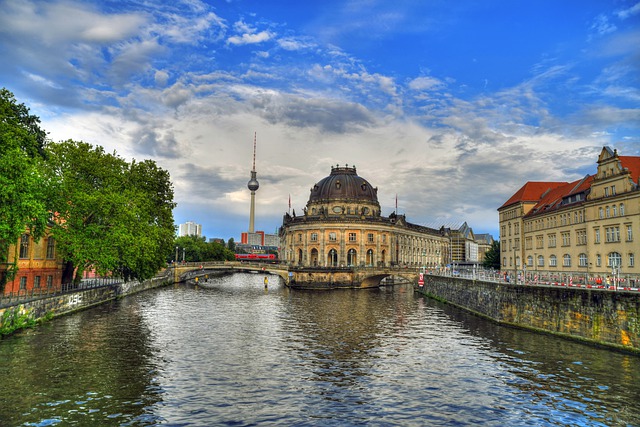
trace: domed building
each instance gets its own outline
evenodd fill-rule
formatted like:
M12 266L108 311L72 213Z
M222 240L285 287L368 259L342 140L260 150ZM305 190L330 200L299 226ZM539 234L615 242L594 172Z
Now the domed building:
M330 175L321 180L310 189L310 196L302 216L285 214L280 232L281 242L280 259L293 266L314 267L374 266L379 267L403 266L435 268L443 267L450 258L450 240L445 229L438 230L409 223L403 215L398 215L394 212L387 217L382 216L377 194L377 187L373 187L368 180L358 176L355 166L332 167Z

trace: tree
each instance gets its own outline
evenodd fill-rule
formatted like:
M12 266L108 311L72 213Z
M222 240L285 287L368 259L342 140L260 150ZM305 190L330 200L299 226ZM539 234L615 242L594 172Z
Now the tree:
M236 248L236 244L235 243L234 238L229 238L228 241L227 247L230 251L235 252Z
M172 248L174 230L172 210L174 206L172 186L167 172L159 168L150 160L130 164L115 153L106 153L102 147L94 147L87 143L69 140L48 146L50 182L50 201L57 216L52 232L56 239L58 252L66 262L62 282L78 281L85 270L91 268L102 274L113 273L127 280L134 279L142 280L152 277L164 263Z
M29 114L29 109L23 104L18 104L11 92L4 88L0 90L0 265L7 263L8 249L10 244L15 244L26 229L36 240L43 235L49 215L46 203L44 178L41 173L45 147L47 143L46 132L40 128L40 119L36 116ZM7 274L0 275L0 293L4 288L6 281L15 275L17 263L7 267Z
M485 253L485 257L483 262L483 266L487 268L497 269L496 270L500 269L500 241L494 240L489 250Z
M179 255L178 257L180 261L183 249L185 256L185 262L191 262L218 261L231 260L235 259L235 254L219 242L209 242L207 243L205 238L192 235L188 236L183 236L176 238L175 245L178 249Z

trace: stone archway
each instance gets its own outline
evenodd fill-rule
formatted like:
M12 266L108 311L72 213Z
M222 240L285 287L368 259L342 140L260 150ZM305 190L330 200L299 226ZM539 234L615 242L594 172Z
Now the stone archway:
M367 266L373 266L374 264L374 258L373 251L372 249L368 249L366 253L366 260L365 262Z
M338 265L338 255L336 250L335 249L331 249L328 254L327 259L327 266L333 267L337 267Z
M318 266L318 251L316 248L312 248L310 252L310 266Z
M357 264L357 253L355 249L352 248L348 250L347 255L347 266L356 266Z
M302 249L298 249L298 265L302 265L303 263L303 253Z

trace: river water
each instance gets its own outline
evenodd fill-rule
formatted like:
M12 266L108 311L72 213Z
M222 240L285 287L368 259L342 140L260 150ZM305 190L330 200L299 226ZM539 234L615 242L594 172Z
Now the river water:
M498 326L483 319L415 294L407 285L368 290L300 291L287 289L276 276L270 276L268 289L263 288L263 275L239 274L211 280L202 287L174 286L147 292L54 320L0 341L0 426L133 426L160 425L183 426L248 425L319 426L455 426L478 425L501 426L640 426L640 357L622 354L540 334Z

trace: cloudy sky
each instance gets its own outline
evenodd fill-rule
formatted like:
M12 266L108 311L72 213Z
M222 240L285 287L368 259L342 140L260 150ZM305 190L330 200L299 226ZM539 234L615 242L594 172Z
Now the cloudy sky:
M330 173L331 165L356 165L358 174L377 187L384 216L398 208L411 222L431 226L465 221L478 233L498 234L498 207L528 180L570 181L595 172L598 152L607 144L623 155L640 155L640 2L636 0L454 0L171 0L85 0L0 0L0 83L38 115L52 140L78 139L116 151L125 159L152 159L170 172L175 189L177 224L190 220L201 223L206 237L236 238L248 228L250 196L247 188L252 162L253 140L257 132L257 170L256 229L275 232L291 200L292 208L301 213L312 186Z

